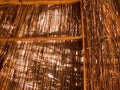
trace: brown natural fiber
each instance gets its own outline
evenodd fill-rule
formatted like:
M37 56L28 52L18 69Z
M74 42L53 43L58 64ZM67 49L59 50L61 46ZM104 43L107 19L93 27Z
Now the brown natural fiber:
M0 0L0 5L12 4L17 5L28 5L33 4L31 5L36 4L42 5L55 4L53 5L57 4L55 5L62 4L71 4L81 1L79 0Z
M10 50L8 54L7 55L6 61L4 65L4 67L2 71L2 77L0 86L1 90L25 90L27 89L32 90L33 88L37 90L49 89L52 90L65 90L63 89L69 90L72 88L76 90L82 90L83 88L83 83L82 85L83 79L82 61L81 58L81 42L77 40L78 41L73 40L75 41L53 41L39 42L41 41L35 42L22 42L12 43L12 46L8 48Z
M0 33L0 43L2 47L0 49L1 60L2 62L1 71L0 90L72 90L70 89L79 90L83 90L83 59L81 55L82 46L81 33L80 10L79 3L75 3L77 4L67 5L25 5L19 6L21 5L15 5L1 6L0 8L1 12Z
M114 2L116 0L83 0L84 2L84 8L85 32L85 40L86 48L85 53L86 63L85 61L86 68L85 72L87 73L86 76L87 77L86 86L87 90L119 90L120 88L120 37L119 39L120 31L120 17L117 10L115 9Z
M1 30L0 31L0 38L9 38L24 37L22 38L29 37L55 37L72 36L80 36L81 34L81 30L80 32L81 27L80 20L80 16L78 12L80 12L79 5L80 4L74 4L72 5L21 5L23 6L18 5L14 5L6 7L2 6L4 7L1 6L1 11L0 9L1 14L0 21L1 21L0 26Z
M62 41L67 40L65 41L70 40L77 40L78 38L78 40L82 39L82 36L71 36L67 37L69 36L66 36L62 37L50 37L46 38L44 37L40 37L26 38L12 38L4 39L0 39L1 42L5 42L9 41L7 42L14 41L44 41L53 40L57 41L61 40Z
M0 5L0 42L0 57L1 63L0 61L1 76L0 89L3 90L64 90L83 90L83 85L85 90L120 90L120 19L119 0L83 0L82 4L75 3L71 5L66 4L62 5L62 3L58 5L37 5L39 4L33 5ZM84 78L84 84L82 83Z

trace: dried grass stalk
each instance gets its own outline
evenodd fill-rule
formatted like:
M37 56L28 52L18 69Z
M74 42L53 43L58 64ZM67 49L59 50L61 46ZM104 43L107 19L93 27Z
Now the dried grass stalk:
M118 13L119 12L115 9L114 2L113 0L91 0L93 1L87 0L83 0L84 2L84 6L85 24L85 33L86 41L85 39L86 47L86 51L85 55L86 59L86 64L87 82L87 90L119 90L120 88L120 19Z

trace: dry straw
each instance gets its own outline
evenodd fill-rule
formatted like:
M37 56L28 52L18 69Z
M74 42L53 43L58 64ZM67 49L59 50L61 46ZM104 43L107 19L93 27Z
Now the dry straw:
M71 88L77 90L82 90L83 88L83 73L82 64L83 62L81 56L81 51L82 47L81 42L81 33L80 10L79 5L77 2L76 4L70 5L19 5L1 6L0 13L1 11L1 18L0 35L1 47L0 51L2 67L0 86L0 90L56 90L71 90Z
M87 90L119 90L120 88L120 18L117 9L116 9L114 4L115 0L83 0L84 2L84 10L85 28L85 37L86 48L85 52L86 62L86 69L87 87L86 85Z

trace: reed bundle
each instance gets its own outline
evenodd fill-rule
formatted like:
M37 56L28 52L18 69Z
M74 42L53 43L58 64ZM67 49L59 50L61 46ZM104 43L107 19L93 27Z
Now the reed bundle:
M86 87L87 89L85 90L119 90L120 88L120 17L115 5L114 6L115 0L83 0L84 2L84 12L85 38L86 36L85 40L86 48L85 47L86 68L85 73L86 71Z

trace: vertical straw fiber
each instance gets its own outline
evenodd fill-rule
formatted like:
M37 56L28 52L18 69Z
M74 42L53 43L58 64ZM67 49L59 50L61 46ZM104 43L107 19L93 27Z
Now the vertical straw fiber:
M86 85L87 90L119 90L120 88L120 17L116 8L117 6L114 5L115 1L116 0L83 0L84 5L84 12L85 30L85 37L86 49L85 53L86 61L86 69L87 87Z

